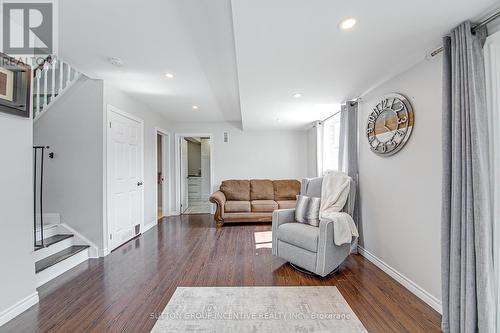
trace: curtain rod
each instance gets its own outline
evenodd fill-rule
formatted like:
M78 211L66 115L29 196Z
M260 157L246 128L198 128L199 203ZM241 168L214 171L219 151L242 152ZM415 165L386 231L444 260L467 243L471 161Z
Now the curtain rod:
M347 104L348 103L358 103L362 100L361 99L359 96L358 98L346 101L345 103L341 104L341 106L340 110L331 115L324 119L319 121L319 123L322 123L332 118L338 114L348 109L346 108L343 110L342 106Z
M328 117L324 119L319 121L320 124L332 118L343 111L341 106L341 109Z
M347 111L347 108L343 109L342 110L342 106L347 104L348 103L357 103L361 102L361 97L359 97L357 98L348 100L340 105L340 110L339 110L330 116L329 116L322 120L317 120L317 122L319 122L321 124L329 119L334 117L343 111Z
M472 32L474 32L479 28L484 26L490 23L500 17L500 11L497 11L479 23L475 25L471 28ZM433 57L437 55L443 51L443 46L440 46L440 47L436 49L430 53L430 56Z

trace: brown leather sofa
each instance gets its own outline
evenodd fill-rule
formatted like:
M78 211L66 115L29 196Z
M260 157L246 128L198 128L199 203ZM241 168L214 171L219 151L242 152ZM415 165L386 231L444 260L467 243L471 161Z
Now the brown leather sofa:
M220 190L212 194L209 199L212 203L216 204L215 218L218 225L228 222L272 222L272 212L277 209L295 208L296 198L300 191L301 183L296 180L277 180L255 179L253 180L226 180L221 183Z

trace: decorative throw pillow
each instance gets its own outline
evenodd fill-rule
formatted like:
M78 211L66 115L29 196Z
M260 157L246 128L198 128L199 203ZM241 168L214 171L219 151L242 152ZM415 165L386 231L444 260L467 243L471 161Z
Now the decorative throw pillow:
M297 198L295 214L295 220L300 223L309 224L313 226L319 226L319 215L321 199L316 197L311 197L300 195L298 195Z

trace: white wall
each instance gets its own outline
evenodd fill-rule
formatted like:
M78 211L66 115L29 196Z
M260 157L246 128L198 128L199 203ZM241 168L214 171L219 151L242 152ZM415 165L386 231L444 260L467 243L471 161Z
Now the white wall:
M55 155L54 159L45 159L44 196L44 212L49 213L59 213L61 217L61 223L66 223L91 241L99 248L103 247L102 229L103 225L103 214L102 171L103 167L102 154L102 114L103 82L82 77L65 92L35 124L34 129L34 144L49 146Z
M258 178L279 179L294 178L299 180L307 175L307 131L242 131L237 123L225 122L215 123L176 123L175 132L179 134L184 133L194 133L213 134L213 163L214 183L211 190L217 190L222 180L229 179L247 179ZM223 143L223 132L229 132L229 143Z
M442 170L441 149L441 58L430 62L425 61L381 86L363 98L359 111L359 122L360 144L359 150L361 209L361 235L360 243L365 249L414 282L437 299L441 299L440 240L441 174ZM371 109L384 94L398 92L408 97L414 107L415 115L415 124L412 135L404 148L398 153L390 157L379 157L371 152L365 136L367 117Z
M142 103L134 99L127 94L106 83L104 85L104 109L106 104L110 104L124 111L144 120L144 192L144 224L147 225L152 223L156 223L157 210L156 203L157 178L156 173L156 132L155 127L159 127L163 129L171 132L172 124L169 120ZM173 177L173 163L171 163L171 172L164 178L168 185ZM173 139L171 138L170 156L173 156ZM169 201L173 200L171 197Z
M0 156L0 220L2 224L2 232L0 232L0 264L2 268L0 276L0 325L10 317L5 311L24 299L31 296L31 303L24 303L28 306L39 300L35 287L35 274L33 252L33 185L32 170L33 166L32 155L32 119L0 114L0 141L2 145ZM19 307L20 312L27 308Z
M132 114L144 120L144 226L156 221L156 181L156 135L155 126L168 130L171 125L166 119L143 104L100 80L82 78L65 93L37 122L35 128L35 144L49 145L55 153L55 159L47 159L44 198L46 212L60 213L62 222L70 225L102 250L106 248L105 224L106 208L104 204L105 156L106 105L110 104L124 111ZM166 175L167 183L172 176Z

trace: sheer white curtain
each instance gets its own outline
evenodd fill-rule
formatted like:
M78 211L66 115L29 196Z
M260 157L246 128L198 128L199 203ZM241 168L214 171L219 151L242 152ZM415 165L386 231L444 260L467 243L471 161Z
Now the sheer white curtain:
M326 170L339 170L339 161L340 139L340 113L337 113L332 117L322 122L317 125L317 150L318 176L322 176Z
M346 173L354 180L356 188L356 197L353 216L354 221L357 227L359 222L358 206L357 204L358 196L358 161L357 157L358 153L357 124L357 116L358 102L349 101L341 106L341 110L325 121L316 123L317 153L317 175L322 177L326 170L338 170ZM357 238L352 245L352 252L357 252Z
M492 119L489 123L489 131L490 135L489 140L490 148L491 164L490 168L493 174L489 176L493 183L491 196L493 199L492 208L493 206L493 219L494 223L493 228L494 232L493 243L494 250L493 251L494 267L496 276L497 308L497 323L496 321L497 332L500 332L500 234L500 31L488 37L484 48L485 54L485 61L486 87L488 119Z

